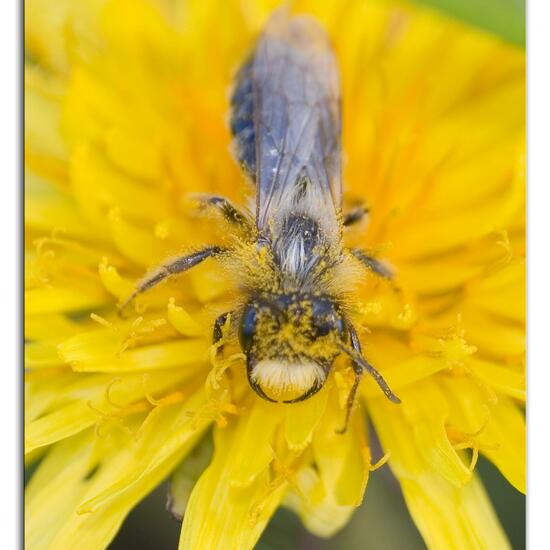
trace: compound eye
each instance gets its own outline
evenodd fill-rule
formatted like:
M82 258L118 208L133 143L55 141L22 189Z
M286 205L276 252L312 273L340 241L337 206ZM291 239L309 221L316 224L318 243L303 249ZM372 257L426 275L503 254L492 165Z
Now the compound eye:
M313 325L315 336L325 336L329 334L333 330L335 325L334 318L330 317L320 317L322 318L317 318L313 320Z
M257 313L255 308L249 305L245 309L241 319L239 331L239 340L241 347L244 352L248 352L250 350L257 326Z
M326 301L313 302L312 321L312 328L315 336L319 337L326 336L332 332L341 337L344 329L344 323L340 316L332 304Z

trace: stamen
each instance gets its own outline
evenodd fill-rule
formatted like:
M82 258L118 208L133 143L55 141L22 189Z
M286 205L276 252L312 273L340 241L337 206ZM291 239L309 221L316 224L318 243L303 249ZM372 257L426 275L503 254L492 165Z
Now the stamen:
M376 471L387 463L391 456L391 451L387 451L376 463L369 466L369 470L372 472Z
M94 313L91 313L90 316L91 319L99 324L104 327L112 330L116 332L119 332L117 327L111 322L108 321L102 317Z
M112 398L111 393L112 387L117 383L122 382L122 378L120 377L114 377L108 384L105 389L105 400L115 408L123 408L124 406L125 405L116 404Z
M286 463L278 457L274 449L272 449L274 457L271 466L275 474L274 478L270 481L262 495L258 498L256 502L251 508L249 515L250 522L254 525L258 520L261 515L264 508L269 497L285 483L289 484L304 501L307 501L307 497L299 487L294 478L298 470L302 456L300 453L290 452L290 459Z

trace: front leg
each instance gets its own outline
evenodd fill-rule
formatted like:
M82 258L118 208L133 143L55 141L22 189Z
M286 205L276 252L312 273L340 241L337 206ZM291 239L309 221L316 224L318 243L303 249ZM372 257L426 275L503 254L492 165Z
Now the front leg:
M121 312L141 293L155 286L172 275L184 272L197 265L206 259L212 257L219 255L228 249L218 246L210 246L194 253L181 257L175 259L168 263L161 266L152 274L148 276L140 282L136 289L124 303L120 307Z
M223 336L223 327L226 325L227 321L231 319L233 312L229 311L224 313L217 317L214 323L212 342L214 346L219 343ZM216 355L223 353L223 345L220 345L216 350Z
M352 354L344 348L343 350L352 358L352 365L355 375L354 381L347 400L346 407L346 414L344 426L341 430L337 430L337 433L345 433L348 425L359 384L363 374L366 371L373 377L388 399L397 404L401 402L399 398L394 394L383 377L362 355L362 351L360 341L355 328L349 321L347 327L351 342Z
M337 433L342 434L346 432L348 426L358 387L363 373L363 369L359 364L352 360L352 366L355 374L354 381L346 402L346 414L343 428L337 431ZM361 345L356 331L351 323L347 323L347 329L350 336L352 349L359 354L361 354Z

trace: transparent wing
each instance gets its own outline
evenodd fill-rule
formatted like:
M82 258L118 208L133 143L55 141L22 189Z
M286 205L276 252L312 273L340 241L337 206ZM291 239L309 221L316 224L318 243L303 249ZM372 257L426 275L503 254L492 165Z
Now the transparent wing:
M257 194L257 225L260 233L268 233L270 220L290 194L296 198L296 186L304 185L313 186L318 199L325 202L327 207L339 210L341 203L341 122L339 80L336 60L326 34L316 21L305 16L290 18L285 11L278 11L269 21L255 51L252 70L252 89L254 109L255 159Z

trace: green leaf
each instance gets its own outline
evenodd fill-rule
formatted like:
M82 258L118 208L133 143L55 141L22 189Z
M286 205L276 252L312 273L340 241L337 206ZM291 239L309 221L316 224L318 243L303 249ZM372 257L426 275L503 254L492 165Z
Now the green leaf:
M447 14L479 27L496 35L507 41L524 47L526 30L525 19L525 0L413 0L414 2L432 7Z

